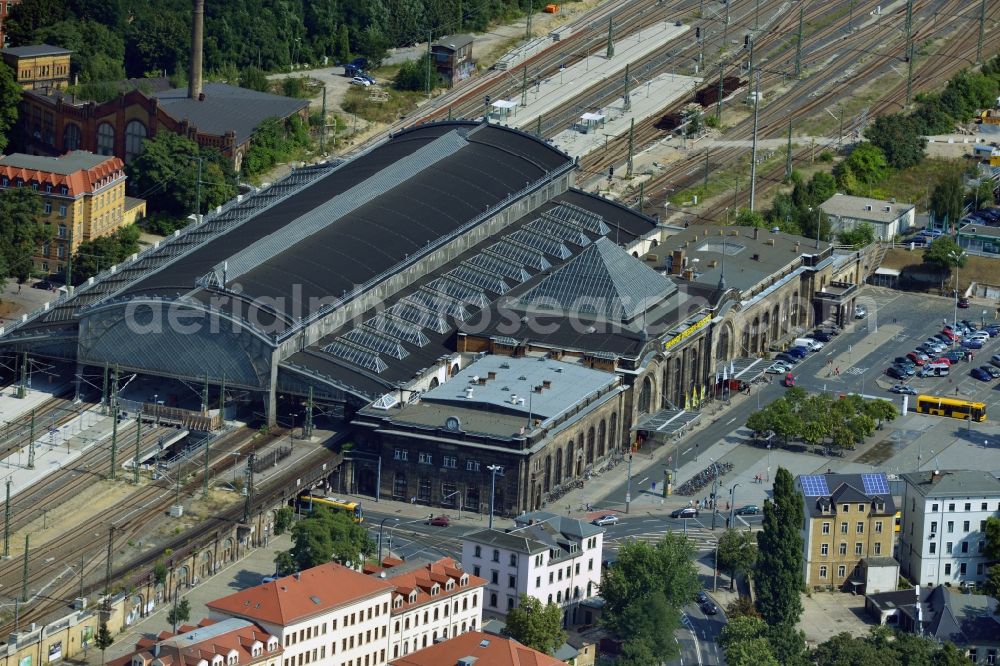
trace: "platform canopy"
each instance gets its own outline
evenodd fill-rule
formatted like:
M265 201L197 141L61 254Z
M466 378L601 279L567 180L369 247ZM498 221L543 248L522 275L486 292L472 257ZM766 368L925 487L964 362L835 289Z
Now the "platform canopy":
M599 113L587 112L580 117L586 122L594 123L595 122L604 122L605 118L604 114Z

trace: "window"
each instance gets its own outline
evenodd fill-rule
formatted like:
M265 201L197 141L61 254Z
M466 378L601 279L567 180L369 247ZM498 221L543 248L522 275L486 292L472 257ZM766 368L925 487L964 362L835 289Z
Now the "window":
M822 579L826 579L828 576L828 570L827 566L824 565L819 567L819 578Z
M983 553L984 551L985 545L985 541L982 540L978 542L977 548L977 552L979 553Z
M509 555L509 564L512 568L517 566L517 555L513 553Z
M881 521L876 521L874 526L875 528L875 533L877 534L881 534L883 529L883 522Z
M101 123L97 130L97 153L101 155L114 155L115 131L113 126L108 123Z
M967 572L967 563L963 562L959 564L959 573L961 576L965 576Z
M549 574L549 584L552 584L554 581L554 572L550 571Z
M876 541L874 544L873 549L873 554L876 556L881 555L881 542Z
M44 206L44 214L47 215L51 214L52 210L52 203L49 201L45 201Z
M542 584L541 581L541 576L537 576L536 579L536 588L540 588Z
M824 543L825 544L821 544L821 556L825 556L824 557L828 555L829 545Z
M500 555L499 550L495 549L494 548L492 555L492 561L495 562L499 562L500 560Z
M433 456L431 453L423 452L419 452L418 457L418 462L421 464L429 464L427 465L433 464Z
M495 593L491 593L490 596L490 606L495 608L497 605L497 594Z
M469 459L471 460L467 460L467 471L472 471L476 472L480 471L480 462L477 460L473 460Z
M936 503L932 503L932 507L931 508L932 512L938 512L940 506ZM915 510L915 501L914 503L913 510Z
M863 534L864 532L864 522L857 522L856 525L856 533L859 534Z
M970 521L963 521L963 532L968 533L970 529Z
M846 567L845 565L841 565L839 566L838 567L838 578L844 578L846 575Z
M953 503L949 503L948 506L948 511L950 512L954 512L955 510L955 504Z
M967 541L963 541L962 543L961 541L961 553L965 554L969 552L968 548L969 544Z
M443 456L443 467L453 469L457 468L457 458L452 456Z
M863 543L861 542L856 542L855 545L855 555L862 555L863 549Z
M949 541L950 542L946 542L946 550L945 552L950 555L953 551L953 543Z
M864 513L865 511L865 504L858 504L858 510L860 513Z
M143 144L147 136L147 130L144 124L138 120L132 120L126 125L125 132L125 162L129 163L142 152Z
M930 524L930 531L932 534L937 532L938 530L938 525L937 521L932 521Z
M846 522L842 522L840 528L841 534L847 534L848 532L848 523Z
M481 576L481 571L479 566L477 565L473 567L473 575L477 577Z
M822 525L822 534L827 535L830 533L830 523L828 522L823 522Z
M394 451L394 460L404 461L408 461L408 450L396 449Z
M984 564L980 562L980 563L977 564L977 569L976 571L977 575L982 575L984 572Z
M947 524L947 533L950 533L949 534L954 532L954 522L952 521L948 521Z
M59 216L62 217L66 217L67 213L67 206L64 204L60 204L59 207Z
M844 504L842 507L842 512L844 513L848 513L850 509L850 505L848 504Z
M508 587L516 589L517 586L516 581L517 583L516 576L512 575L509 575L508 578Z
M936 543L932 542L929 545L929 553L931 554L935 554L936 552Z
M971 511L971 503L968 503L968 502L964 504L964 511L967 511L965 512Z
M986 511L988 510L988 506L987 502L982 502L981 505L981 509L982 511Z
M498 585L499 573L497 570L491 570L491 583L495 585Z
M481 557L481 550L482 552L481 546L477 545L476 545L474 549L474 557L479 558Z

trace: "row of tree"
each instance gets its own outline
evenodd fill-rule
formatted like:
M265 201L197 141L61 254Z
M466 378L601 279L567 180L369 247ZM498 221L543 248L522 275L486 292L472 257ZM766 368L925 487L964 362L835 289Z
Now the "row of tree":
M756 432L772 431L786 446L792 439L799 439L804 443L810 445L828 444L846 450L852 449L866 437L871 435L882 422L894 419L898 414L896 406L890 401L882 399L867 400L856 394L851 394L835 397L827 393L809 394L799 387L791 387L783 396L748 417L746 426Z
M387 0L378 3L365 0L313 0L288 3L274 0L206 0L204 62L207 70L219 72L256 66L265 70L285 70L296 64L324 62L324 57L344 62L352 55L361 55L377 65L389 48L405 46L447 34L485 30L492 24L524 15L528 10L540 11L541 4L530 0ZM185 72L188 67L191 5L189 0L161 0L153 4L145 0L25 0L12 7L4 27L13 46L44 42L74 50L73 71L83 82L101 81L152 74Z

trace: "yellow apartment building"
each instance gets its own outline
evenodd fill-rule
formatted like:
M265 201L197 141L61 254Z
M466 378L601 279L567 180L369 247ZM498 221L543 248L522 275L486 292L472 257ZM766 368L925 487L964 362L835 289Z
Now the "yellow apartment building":
M3 60L13 71L17 82L23 89L41 91L61 90L68 87L70 80L70 61L72 52L66 49L45 44L5 48L0 51Z
M895 534L894 527L896 509L885 473L845 474L829 474L805 475L796 478L796 484L803 496L804 506L803 542L804 580L807 588L849 588L864 584L866 574L863 560L882 562L892 557Z
M63 274L68 256L84 241L108 235L145 215L145 201L125 196L125 174L123 161L113 156L96 155L85 151L74 151L57 158L14 153L0 158L0 189L28 187L38 192L44 202L41 221L50 224L55 233L51 242L39 247L34 259L34 269L45 274Z

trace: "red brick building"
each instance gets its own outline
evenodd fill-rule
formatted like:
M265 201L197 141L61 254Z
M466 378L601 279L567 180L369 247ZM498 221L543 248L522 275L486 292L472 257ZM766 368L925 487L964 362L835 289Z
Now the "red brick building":
M9 14L11 8L16 5L20 4L20 0L0 0L0 47L5 46L7 41L7 38L4 32L4 21Z

